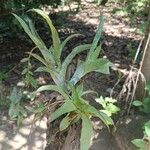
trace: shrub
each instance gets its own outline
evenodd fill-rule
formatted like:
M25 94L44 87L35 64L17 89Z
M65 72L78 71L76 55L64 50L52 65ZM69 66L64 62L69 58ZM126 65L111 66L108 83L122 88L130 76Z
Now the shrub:
M15 28L14 27L12 24L13 20L11 16L10 15L11 12L19 13L23 15L24 14L26 10L33 8L40 8L42 6L47 6L49 5L53 7L57 7L61 2L61 0L32 0L28 1L24 0L25 1L19 0L1 0L0 3L0 30L2 30L6 29L11 28L11 30Z

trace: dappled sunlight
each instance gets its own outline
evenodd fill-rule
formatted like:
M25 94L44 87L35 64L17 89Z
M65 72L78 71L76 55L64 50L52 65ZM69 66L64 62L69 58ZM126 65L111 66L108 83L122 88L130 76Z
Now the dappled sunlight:
M80 150L78 149L87 150L90 144L90 150L118 150L122 149L129 150L133 150L131 142L134 138L143 138L143 132L141 135L140 130L145 119L144 117L136 118L136 115L144 115L140 111L132 106L132 102L127 99L132 93L133 85L126 81L126 76L130 75L130 70L134 64L136 74L140 64L142 54L143 56L142 47L138 45L145 35L140 32L139 25L144 19L144 13L143 18L136 16L137 22L133 23L132 19L122 7L128 5L108 0L101 0L108 3L97 6L97 1L91 0L70 0L63 6L57 3L53 8L51 4L47 5L43 5L42 2L36 2L41 4L40 9L31 6L28 8L36 8L32 10L41 16L31 12L27 13L23 10L23 16L14 11L16 19L12 17L14 23L12 27L1 32L0 29L0 121L0 150ZM126 114L128 107L133 107L129 113L128 119ZM137 49L139 47L138 54L136 62L134 62L134 58L137 54ZM122 13L117 11L118 8L122 8ZM17 126L23 119L22 125ZM25 1L20 1L21 5ZM29 35L27 36L23 31L23 30ZM131 74L131 79L135 77ZM44 11L40 11L41 7ZM9 22L13 22L11 18ZM28 115L31 113L36 115ZM141 100L142 105L140 107L144 106Z
M25 119L20 127L16 127L15 123L12 123L11 121L11 127L12 128L8 127L8 123L6 125L6 122L2 125L0 127L0 149L3 150L11 149L12 150L43 150L46 145L46 129L47 129L46 125L47 121L44 117L41 121L37 121L34 125L33 120L33 115L32 115ZM5 121L9 122L7 116L3 116L2 119L3 117L2 123L4 119ZM7 117L7 121L6 119Z

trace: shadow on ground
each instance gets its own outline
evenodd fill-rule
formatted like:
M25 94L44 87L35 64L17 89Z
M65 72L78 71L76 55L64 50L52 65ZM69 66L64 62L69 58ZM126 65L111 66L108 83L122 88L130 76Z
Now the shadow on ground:
M104 32L101 40L102 44L102 50L101 57L105 56L112 62L117 65L120 69L128 68L132 61L128 58L130 51L127 45L131 44L132 48L136 51L140 40L140 36L135 34L131 28L128 25L124 18L117 17L113 14L111 12L110 6L106 6L105 8L97 7L93 4L87 4L84 9L75 15L68 15L68 11L63 14L58 12L57 14L52 16L52 18L55 22L56 27L59 29L60 36L62 40L72 33L80 33L84 35L76 38L71 41L64 50L62 58L64 58L70 52L72 48L80 44L87 43L91 43L95 34L96 29L98 24L99 12L101 8L106 16L104 27ZM27 118L23 126L17 129L14 123L9 121L8 120L5 110L1 110L2 114L0 120L0 149L4 150L8 149L15 150L43 150L45 143L46 125L45 121L39 125L36 126L34 131L30 135L31 123ZM23 32L16 33L15 38L6 36L0 39L0 61L1 59L0 67L1 69L8 70L13 69L11 71L7 80L7 84L16 84L21 77L21 70L19 73L15 73L22 69L20 66L12 69L14 66L17 66L21 59L25 56L25 52L31 50L34 45L29 39ZM101 95L109 95L108 88L112 88L118 79L117 80L117 76L114 72L109 75L105 75L93 74L89 75L88 79L88 83L86 83L91 90L95 90ZM37 24L37 28L42 38L48 46L50 46L51 40L49 33L46 26L41 22ZM85 58L85 52L78 57ZM101 140L98 134L97 140Z
M7 116L7 112L5 109L1 109L0 112L1 112L0 119L0 149L3 150L44 150L44 149L46 145L46 120L45 118L40 121L39 121L34 124L33 123L33 116L30 116L24 120L22 125L19 127L16 126L15 122L9 120L9 119Z

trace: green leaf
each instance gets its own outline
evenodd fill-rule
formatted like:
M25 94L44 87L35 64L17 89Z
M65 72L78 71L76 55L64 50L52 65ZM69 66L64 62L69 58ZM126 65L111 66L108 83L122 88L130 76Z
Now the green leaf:
M34 33L34 36L29 27L23 19L15 14L13 14L15 17L19 22L23 28L26 33L27 33L30 38L35 44L39 49L43 56L46 60L46 61L54 63L54 61L50 52L47 48L45 44L41 41L37 35L36 37Z
M58 71L53 71L52 73L51 71L51 76L53 80L58 87L62 87L64 90L65 86L65 80L62 75L57 72Z
M107 110L101 110L101 112L102 112L109 116L110 118L112 116L111 112Z
M19 106L18 108L19 104L20 103L17 104L11 103L8 113L11 119L14 119L18 116L19 112Z
M31 107L27 107L27 109L31 112L35 114L40 113L42 113L45 109L46 107L43 102L40 102L38 105L33 108Z
M72 101L73 100L65 100L65 103L54 112L51 114L51 123L53 121L64 114L71 112L76 110L76 108Z
M21 25L26 33L31 36L31 32L28 26L23 19L15 14L12 13L14 17L18 20Z
M37 37L42 44L45 45L41 38L37 32L31 19L26 15L25 14L23 19L28 23L28 24L31 32L33 36Z
M91 46L91 44L85 44L83 45L82 45L75 47L72 51L65 59L62 65L62 70L61 68L60 74L65 78L67 70L68 67L74 57L78 54L84 51L85 50L89 49Z
M107 127L109 126L107 125L114 125L113 120L106 114L102 112L97 110L97 109L90 105L89 104L86 111L90 113L96 117L100 118Z
M19 88L19 90L15 87L14 87L9 97L10 101L14 103L17 103L21 101L22 97L22 92Z
M20 126L24 118L23 114L20 113L18 116L17 121L17 126Z
M137 100L133 101L132 105L133 103L133 105L139 107L137 106L142 106L143 103L140 101Z
M105 74L109 74L110 73L109 69L110 71L110 67L114 66L109 60L105 59L101 58L103 59L99 59L98 63L99 65L98 69L95 71L98 72ZM97 65L97 64L96 63L96 65Z
M51 91L55 91L59 93L66 99L68 99L69 98L67 94L66 94L62 88L56 85L43 85L45 86L41 86L39 89L38 88L36 92L49 91L50 90Z
M92 133L93 128L92 130L92 125L91 121L88 116L87 116L84 114L83 113L81 117L82 121L82 128L81 132L80 145L80 150L88 150L90 145Z
M77 68L73 76L70 81L71 83L75 84L83 77L87 74L94 71L99 72L106 74L109 74L109 67L113 65L106 59L101 58L103 59L89 60L88 60L80 64Z
M84 95L83 92L83 83L82 83L78 85L77 84L76 91L78 95L78 97L80 97Z
M77 89L81 87L75 87L75 85L71 84L68 82L68 85L71 92L71 96L72 100L78 101L79 97L80 92L79 94L78 91L80 89Z
M150 113L150 98L148 97L144 99L143 103L143 107L141 108L143 112L148 113Z
M147 146L146 142L141 139L136 139L132 140L132 143L136 146L142 150L146 150L146 144Z
M26 53L32 56L40 62L46 66L49 65L47 63L43 58L36 54L34 53L28 52Z
M21 63L27 62L29 59L30 58L23 58L21 61Z
M23 120L19 117L23 117L22 118L27 116L27 114L23 107L19 105L21 104L18 102L19 103L14 103L12 102L10 106L9 111L8 113L11 119L16 120L17 120L17 123L19 123Z
M95 101L101 105L103 105L101 106L105 109L107 105L107 103L103 97L101 96L100 98L96 98Z
M149 121L147 122L146 122L144 126L146 135L149 137L150 137L150 121Z
M47 67L39 67L34 71L37 72L43 72L52 73L52 70Z
M100 115L96 117L99 117L108 128L108 125L114 125L114 123L112 119L110 118L112 117L110 117L106 114L105 113L100 111Z
M70 80L69 82L75 85L77 82L78 84L78 80L79 82L84 75L85 75L84 69L84 65L83 63L79 64L79 67L78 65L74 74Z
M112 114L114 114L121 110L118 108L120 107L118 107L111 103L107 104L107 105L105 109L111 113Z
M79 36L83 36L80 34L75 34L71 35L64 40L61 44L60 51L60 55L62 54L61 53L67 43L68 42L73 38ZM60 56L59 56L59 57L60 57Z
M91 54L89 59L92 60L96 60L94 59L98 58L99 54L100 54L101 46L102 45L98 46L92 54Z
M100 16L100 23L99 23L97 31L92 44L90 51L89 51L87 59L91 59L90 58L92 54L95 50L99 41L100 40L103 28L104 21L104 17L102 16Z
M67 116L63 118L60 124L60 128L59 126L60 130L61 131L62 131L68 128L71 123L72 120L71 119L68 114Z
M89 94L94 94L98 96L98 93L92 90L89 90L82 92L81 96Z
M27 83L28 84L35 88L39 87L38 86L38 83L36 79L31 75L28 73L27 75L26 73L25 80Z
M145 89L150 92L150 81L147 81L147 83Z
M32 9L29 11L33 11L39 14L40 15L45 19L48 24L50 28L52 33L52 37L54 49L55 50L54 53L55 57L57 57L57 60L55 61L59 61L60 51L60 42L61 44L58 33L54 26L53 26L52 22L49 17L46 13L43 13L45 12L39 9Z
M116 103L117 101L118 100L111 98L113 97L105 97L105 101L111 103Z
M27 73L29 69L28 68L24 68L26 69L23 69L22 74L23 75Z
M51 20L47 14L45 13L43 13L45 12L39 9L32 9L29 11L33 11L37 13L43 17L47 22L50 28L52 33L52 37L54 46L54 49L57 50L59 49L60 41L59 36L57 31L53 25Z

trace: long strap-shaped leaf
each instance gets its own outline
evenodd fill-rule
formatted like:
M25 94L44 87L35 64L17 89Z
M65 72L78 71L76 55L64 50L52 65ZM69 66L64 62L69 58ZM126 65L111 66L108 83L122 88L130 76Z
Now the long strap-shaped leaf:
M37 88L37 92L48 91L46 90L55 91L59 93L66 99L70 98L68 96L64 91L65 90L63 90L59 87L56 85L43 85L45 86L41 86L38 90Z
M100 58L102 59L90 60L86 61L80 64L77 68L73 76L70 81L72 84L76 84L80 79L86 75L86 74L94 71L99 72L106 74L109 74L109 67L113 65L106 59Z
M93 41L92 44L90 51L89 51L87 59L90 59L90 57L95 50L99 41L100 40L103 28L104 20L104 18L101 14L100 18L100 22L98 28L98 29L95 36Z
M47 63L43 58L36 54L34 53L28 52L26 53L33 57L46 66L49 65Z
M97 47L94 52L90 55L90 59L93 60L97 59L100 53L101 49L101 45Z
M37 72L43 72L50 73L50 74L54 71L47 67L39 67L34 71Z
M57 57L57 60L55 61L59 61L58 55L59 57L60 55L60 42L61 44L58 33L54 26L53 25L51 20L47 14L45 13L43 13L45 12L39 9L32 9L29 11L33 11L39 14L40 15L45 19L49 26L51 30L53 43L54 49L55 50L54 53L55 57Z
M23 19L27 22L28 22L29 27L32 34L33 35L38 38L43 45L44 45L44 42L43 41L37 32L31 19L26 15L25 16Z
M23 28L24 30L35 44L39 49L43 56L47 61L52 61L53 63L53 59L50 52L48 50L46 46L42 40L38 38L39 37L34 35L37 34L37 32L36 34L33 28L32 29L32 33L29 27L23 19L15 14L13 14L15 17L19 22ZM30 25L31 27L31 24ZM34 34L33 33L34 31Z
M91 45L92 44L83 44L85 45L81 45L74 48L71 53L67 56L62 65L62 69L61 69L60 73L65 79L65 77L67 70L68 66L71 62L74 57L78 54L84 51L85 50L90 49Z
M42 44L45 48L46 47L44 43L43 41L37 32L32 21L28 16L27 18L31 32L34 36L38 38L38 39ZM46 48L46 50L45 50L47 55L44 55L45 59L45 60L49 60L50 61L54 64L56 62L54 62L51 52L53 51L50 51ZM41 51L43 49L42 47ZM49 63L49 65L50 65L50 64Z
M100 118L107 127L109 128L109 125L114 125L114 123L112 119L106 114L100 111L99 111L94 107L90 105L88 105L87 110L89 112L96 117Z
M71 35L64 40L61 44L60 51L60 55L61 55L62 51L67 43L68 42L73 38L79 36L83 36L80 34L75 34ZM59 56L59 57L60 57L60 56Z
M36 69L35 72L45 72L50 73L51 76L56 85L59 87L65 88L65 82L63 78L59 73L54 70L52 69L54 68L44 67L40 67Z
M81 117L82 121L82 128L81 132L80 145L80 150L88 150L90 145L90 142L92 134L93 128L92 130L92 125L91 121L87 115L83 114L82 115Z
M62 115L76 110L76 108L72 101L73 100L68 99L70 100L65 100L65 103L54 112L51 114L51 123L53 121Z

